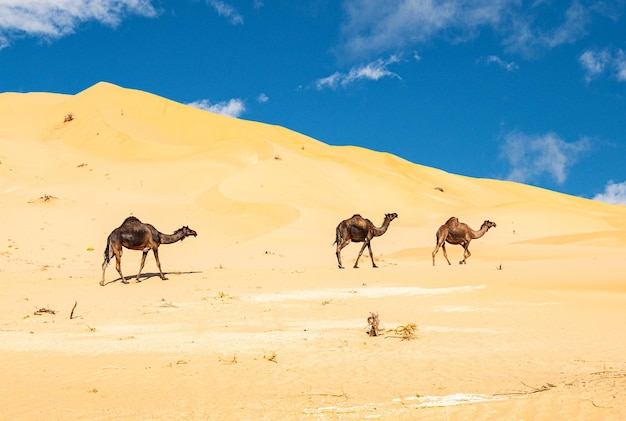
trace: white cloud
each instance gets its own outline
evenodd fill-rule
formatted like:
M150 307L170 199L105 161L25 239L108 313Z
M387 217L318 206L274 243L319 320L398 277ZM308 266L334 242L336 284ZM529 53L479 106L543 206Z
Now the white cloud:
M213 104L209 101L205 99L195 101L187 104L187 105L206 111L222 115L236 118L241 116L246 110L244 101L238 98L234 98L229 100Z
M566 181L570 167L576 162L581 154L590 148L590 139L582 138L575 142L566 142L553 132L541 135L529 135L519 132L512 132L505 136L504 143L501 149L501 157L508 161L511 168L507 178L513 181L526 182L538 179L542 176L547 175L554 179L559 185Z
M239 25L244 23L244 19L242 15L238 12L236 8L229 4L223 1L219 0L207 0L207 2L219 15L224 17L228 19L232 25Z
M615 70L615 77L620 81L626 81L626 54L623 50L619 49L616 54L613 61L613 66Z
M609 51L605 49L603 50L585 50L579 57L579 62L586 74L586 79L589 81L601 75L605 70L611 59Z
M626 181L621 183L617 183L610 181L606 186L604 192L595 196L593 199L611 204L622 204L626 205Z
M97 21L103 24L115 27L128 15L138 15L148 17L155 17L157 13L150 0L66 0L62 1L54 0L0 0L0 49L7 46L16 38L27 36L50 38L59 38L73 33L82 22Z
M269 101L269 97L266 94L262 93L257 96L257 102L261 103L265 103Z
M487 64L495 64L504 69L510 72L518 70L519 66L515 62L511 61L512 62L507 62L499 57L494 55L493 55L482 58L481 60Z
M400 76L388 69L389 65L400 61L399 56L391 56L388 60L379 59L370 63L353 67L346 73L336 72L329 76L319 79L315 83L316 89L321 90L326 88L335 89L339 86L346 87L360 80L372 80L376 81L383 78L390 77L400 79Z
M379 55L389 51L399 51L418 44L431 42L434 38L442 38L451 42L461 42L475 38L482 30L486 30L501 38L502 43L510 51L531 56L537 50L554 48L561 45L575 42L586 35L586 29L594 13L600 13L595 7L586 7L576 0L566 7L554 2L522 2L518 0L402 0L382 2L378 0L344 0L345 19L341 27L341 43L337 50L340 56L356 60ZM557 17L545 19L553 14Z
M589 49L580 54L578 60L585 73L585 79L589 82L602 76L607 74L619 81L626 81L626 53L621 49L615 49L607 48L599 49Z

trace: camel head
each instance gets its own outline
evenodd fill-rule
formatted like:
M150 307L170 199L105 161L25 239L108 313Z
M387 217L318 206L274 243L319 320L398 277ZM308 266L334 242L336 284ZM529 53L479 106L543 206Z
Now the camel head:
M179 231L182 231L183 235L183 240L185 237L192 236L196 237L197 235L196 231L195 231L191 229L187 226L183 226Z
M389 213L385 214L385 219L389 219L387 220L391 221L397 218L398 216L398 214L396 213Z
M496 223L494 222L488 221L490 220L485 220L483 224L483 226L486 226L488 231L491 227L496 227Z

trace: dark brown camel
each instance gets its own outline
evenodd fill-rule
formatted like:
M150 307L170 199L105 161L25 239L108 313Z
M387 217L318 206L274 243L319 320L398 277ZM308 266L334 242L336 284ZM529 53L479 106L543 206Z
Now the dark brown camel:
M149 251L152 250L159 270L161 279L165 280L166 278L162 272L158 254L158 247L162 244L170 244L182 240L188 236L197 236L196 232L186 226L179 229L170 235L161 233L153 226L149 224L143 223L135 217L131 216L124 221L121 226L113 230L107 239L107 243L104 252L104 261L102 266L103 274L99 285L104 286L105 278L105 270L114 255L116 259L116 268L120 276L123 283L128 283L122 273L120 265L123 247L133 250L142 250L143 253L139 271L136 278L136 282L140 282L140 275L144 265L146 257Z
M464 249L464 258L458 264L466 264L466 260L471 256L469 249L469 245L472 239L476 239L480 238L492 227L496 227L496 223L486 220L478 231L473 230L466 224L461 222L455 217L450 217L448 221L439 228L436 234L437 241L436 246L432 253L433 263L433 267L435 264L435 256L441 246L445 257L449 265L451 264L447 256L445 245L446 242L453 245L461 245Z
M368 219L363 219L360 215L356 214L350 218L343 221L336 227L336 241L332 244L337 244L336 253L339 268L343 269L340 253L342 248L346 246L351 242L364 242L354 265L354 269L358 267L358 261L367 245L372 262L373 268L378 267L375 263L371 247L371 242L372 238L383 235L387 230L391 221L398 217L397 213L390 214L386 214L382 226L378 228Z

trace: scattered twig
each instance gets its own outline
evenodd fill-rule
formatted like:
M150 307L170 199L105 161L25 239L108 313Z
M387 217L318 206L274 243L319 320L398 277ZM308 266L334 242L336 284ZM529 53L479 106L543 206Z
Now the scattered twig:
M34 314L35 315L50 314L55 314L57 313L53 310L46 308L40 308L40 309L35 311Z
M304 395L307 396L320 396L329 397L342 398L347 399L348 397L347 393L345 391L341 393L308 393Z
M77 305L77 301L75 301L74 307L73 305L69 318L71 319L69 320L73 319L73 317L74 311Z
M218 354L218 360L223 363L228 364L234 364L238 363L236 354L233 354L233 355L232 359L223 358L221 354Z
M556 385L549 383L547 383L539 387L534 387L527 384L522 381L521 383L532 390L526 391L506 392L493 394L493 396L497 396L518 395L526 395L538 393L546 391L556 387Z
M394 333L399 335L404 340L410 340L416 338L417 325L414 323L408 323L410 324L397 326L395 329L388 330L388 333Z

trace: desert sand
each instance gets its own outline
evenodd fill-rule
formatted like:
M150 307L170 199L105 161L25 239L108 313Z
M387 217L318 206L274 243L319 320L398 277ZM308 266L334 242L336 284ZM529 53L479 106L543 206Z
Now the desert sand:
M626 247L626 206L610 205L510 182L465 177L411 163L395 156L355 147L333 147L282 127L213 115L145 92L100 83L75 95L0 93L0 406L3 420L383 419L480 420L626 419L626 279L623 266ZM152 252L148 256L140 283L122 284L113 262L106 270L106 286L99 285L107 235L131 214L168 235L186 224L199 235L158 248L166 280L160 280ZM371 241L378 268L374 270L366 250L355 270L351 268L361 244L350 244L341 252L346 269L338 269L333 244L336 224L358 212L378 226L387 212L399 213L385 234ZM447 264L440 250L432 266L436 230L452 215L476 229L487 219L498 224L470 246L472 256L461 266L462 247L447 246L452 265ZM121 267L129 279L136 275L141 257L140 251L124 250ZM366 335L370 313L380 316L380 336ZM402 337L401 327L415 325L414 335Z

